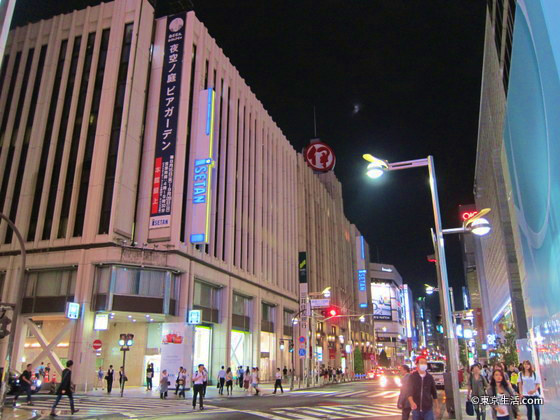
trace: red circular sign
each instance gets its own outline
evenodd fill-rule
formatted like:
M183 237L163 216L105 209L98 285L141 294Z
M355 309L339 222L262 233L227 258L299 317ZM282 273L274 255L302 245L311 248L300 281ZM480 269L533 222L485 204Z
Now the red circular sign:
M305 148L304 152L304 156L305 160L310 167L315 171L323 172L327 172L333 169L336 161L335 155L331 147L325 143L321 142L317 142L311 144Z
M98 339L97 339L93 341L93 348L94 350L98 350L102 348L102 341Z

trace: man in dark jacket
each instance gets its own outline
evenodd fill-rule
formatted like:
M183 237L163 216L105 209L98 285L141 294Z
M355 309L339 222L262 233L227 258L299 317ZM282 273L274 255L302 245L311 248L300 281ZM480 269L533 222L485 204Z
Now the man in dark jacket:
M409 420L411 409L406 393L408 390L408 384L410 376L410 370L409 366L405 364L400 366L400 372L402 377L401 382L401 390L400 394L398 398L397 406L402 410L402 420Z
M79 409L75 409L74 405L73 394L73 387L71 377L73 362L72 360L68 360L66 364L66 369L63 370L62 375L61 381L57 391L57 396L54 404L51 411L50 416L56 416L55 411L56 407L60 401L63 395L67 395L70 401L71 413L73 414L79 411Z
M437 392L434 379L427 371L427 361L425 357L419 356L416 361L417 366L417 370L409 376L407 385L406 394L412 409L412 420L434 420L434 414L439 418L439 410L437 396Z

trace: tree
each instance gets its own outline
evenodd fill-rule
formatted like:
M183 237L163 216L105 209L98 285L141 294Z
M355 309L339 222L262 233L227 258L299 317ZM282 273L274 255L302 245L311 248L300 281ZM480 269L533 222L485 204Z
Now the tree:
M364 374L364 367L363 356L361 350L357 347L354 351L354 373L357 374Z
M494 350L495 356L491 357L490 362L494 365L497 361L504 362L508 366L511 364L517 365L519 362L516 343L517 333L513 323L507 323L503 329L503 337L496 337L496 345Z
M379 361L379 365L384 367L388 367L390 366L390 362L385 351L386 350L382 350L380 354L378 359Z
M459 338L458 341L460 357L460 361L464 368L469 366L468 356L466 346L466 342L464 338Z

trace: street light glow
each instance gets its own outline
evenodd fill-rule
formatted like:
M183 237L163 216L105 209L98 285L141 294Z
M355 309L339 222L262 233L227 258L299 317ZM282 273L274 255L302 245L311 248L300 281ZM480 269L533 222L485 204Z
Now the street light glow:
M478 236L482 236L486 235L491 232L491 227L490 222L486 219L481 217L475 220L471 223L471 232L476 235Z
M375 179L381 177L388 168L388 165L386 161L380 159L373 156L369 154L364 154L363 157L366 161L370 162L367 167L366 173L369 178Z

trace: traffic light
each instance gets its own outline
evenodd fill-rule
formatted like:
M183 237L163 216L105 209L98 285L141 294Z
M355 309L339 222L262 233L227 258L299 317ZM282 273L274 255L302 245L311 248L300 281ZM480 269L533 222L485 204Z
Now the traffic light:
M126 345L127 338L127 334L120 334L120 338L118 343L121 347Z
M291 354L294 350L294 346L293 342L290 341L289 347L289 351Z
M126 337L126 345L128 346L132 346L134 342L133 340L134 338L134 334L127 334Z
M284 340L280 340L280 345L279 347L282 352L285 348Z
M9 324L12 322L10 318L6 315L6 311L3 311L2 315L0 317L0 339L4 338L10 334L10 332L8 329Z

